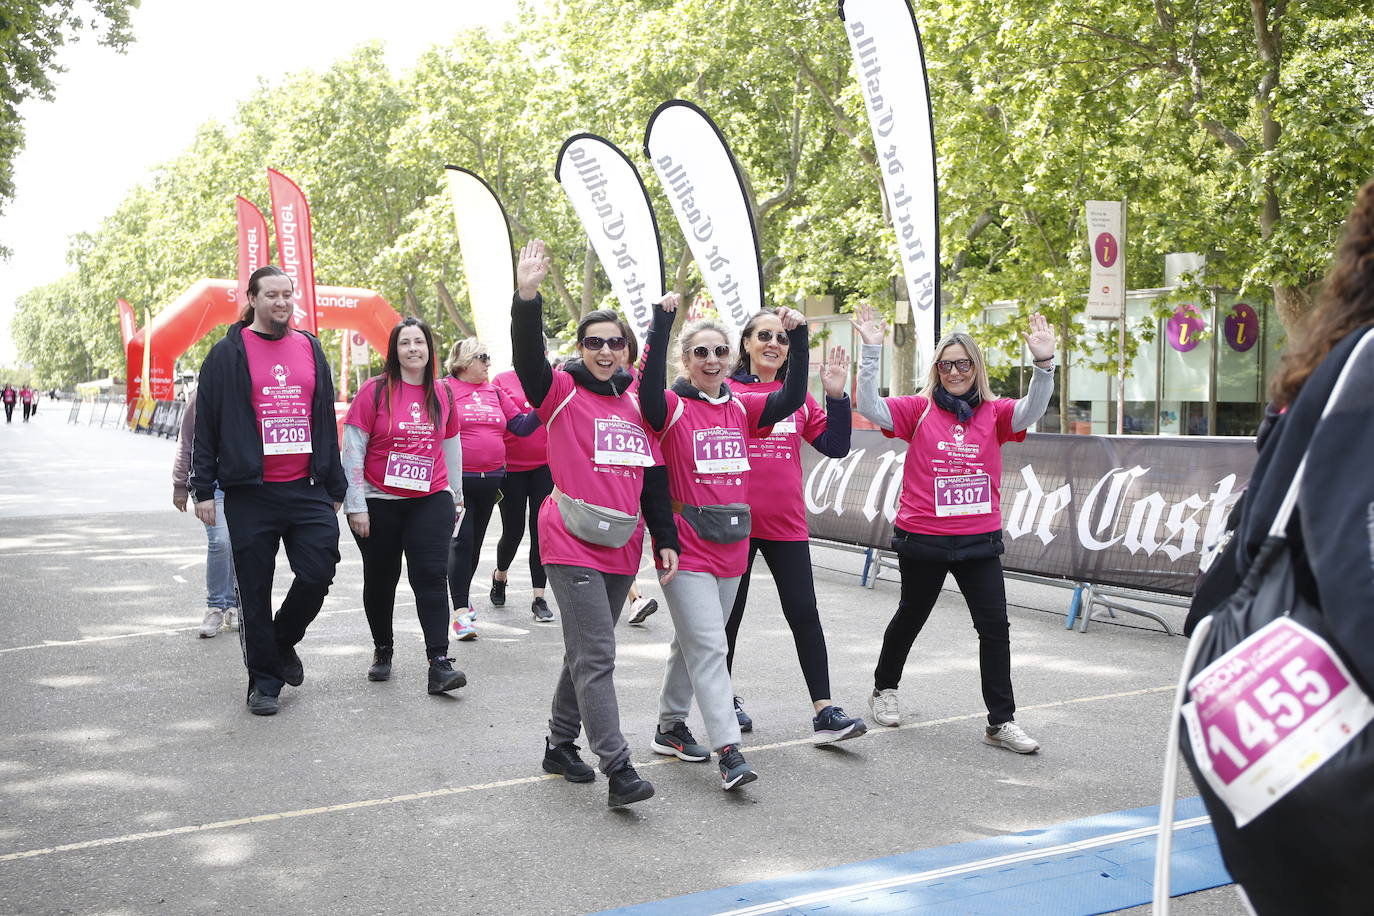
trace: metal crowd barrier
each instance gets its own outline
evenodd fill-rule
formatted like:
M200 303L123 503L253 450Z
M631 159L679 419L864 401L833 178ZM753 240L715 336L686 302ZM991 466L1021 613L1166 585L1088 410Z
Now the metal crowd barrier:
M68 424L104 427L118 427L126 424L125 398L121 396L106 395L79 397L73 401L68 417Z

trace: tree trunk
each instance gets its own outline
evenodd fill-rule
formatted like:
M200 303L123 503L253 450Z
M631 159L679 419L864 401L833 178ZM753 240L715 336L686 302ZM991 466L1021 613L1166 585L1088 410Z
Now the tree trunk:
M586 248L584 259L581 298L581 311L579 317L583 317L594 310L595 304L596 256L593 247L589 244Z
M1313 297L1307 290L1294 286L1276 283L1272 287L1275 305L1280 319L1289 338L1287 347L1290 351L1303 333L1306 318L1313 306Z
M436 280L434 285L439 299L453 324L464 337L476 337L475 333L469 324L463 319L458 310L456 304L441 280Z

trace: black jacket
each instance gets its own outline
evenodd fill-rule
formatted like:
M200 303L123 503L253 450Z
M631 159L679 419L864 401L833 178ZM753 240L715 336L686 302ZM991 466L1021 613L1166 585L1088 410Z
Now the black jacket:
M243 321L230 325L224 337L212 347L201 368L198 385L196 419L189 484L195 503L213 499L216 479L222 489L263 483L263 442L251 398L251 382L242 335L250 322ZM317 338L307 333L313 347L315 366L315 385L311 411L312 429L311 480L323 483L334 502L342 502L348 489L340 457L331 370Z

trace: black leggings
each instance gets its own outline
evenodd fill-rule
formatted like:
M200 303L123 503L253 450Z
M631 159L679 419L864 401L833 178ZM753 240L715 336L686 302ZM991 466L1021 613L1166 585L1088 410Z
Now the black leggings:
M470 606L469 588L478 564L485 535L494 507L500 498L504 475L500 472L493 472L484 477L464 475L462 482L465 512L458 536L451 540L448 562L448 586L454 608L461 612Z
M917 636L927 621L938 598L947 573L952 573L967 603L979 641L979 655L982 689L990 726L1014 720L1015 708L1010 669L1009 631L1003 570L999 557L948 562L912 559L898 554L901 581L899 605L886 630L875 674L875 689L897 688L908 655Z
M367 500L370 530L367 538L354 537L362 554L364 579L363 594L364 607L374 643L377 647L394 645L393 612L403 553L429 658L447 654L449 614L445 598L446 570L446 551L453 527L454 505L451 494L445 489L425 496L394 499L371 498Z
M528 524L530 536L529 563L532 587L536 589L544 589L547 582L540 555L538 529L538 513L545 498L551 494L553 485L550 468L545 464L525 471L508 471L501 488L504 495L499 507L503 530L498 544L496 566L497 570L504 572L509 570L526 530L526 505L528 505Z
M726 624L728 646L727 667L732 670L736 641L747 599L751 572L755 556L762 551L777 588L784 617L792 632L799 662L813 702L830 697L827 648L817 608L808 541L779 541L751 538L748 563L740 582L733 608Z

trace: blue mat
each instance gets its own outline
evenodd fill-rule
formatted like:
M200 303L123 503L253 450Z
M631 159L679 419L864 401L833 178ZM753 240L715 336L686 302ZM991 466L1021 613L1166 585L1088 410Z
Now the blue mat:
M903 854L605 911L626 916L664 916L688 913L736 914L742 916L817 914L840 916L901 913L982 914L1016 913L1020 916L1089 916L1148 903L1152 898L1158 806L1153 806L1095 816L1047 828ZM1177 896L1231 883L1200 798L1192 797L1177 804L1170 894Z

